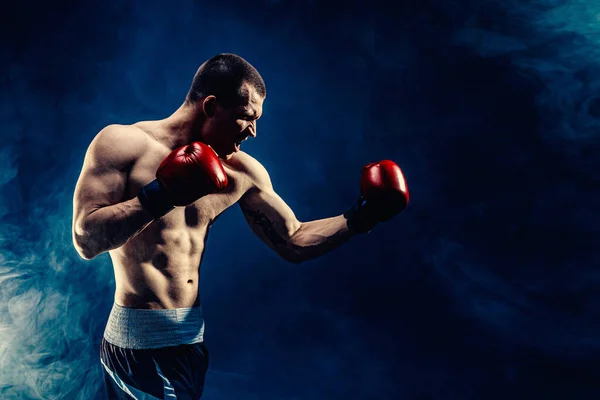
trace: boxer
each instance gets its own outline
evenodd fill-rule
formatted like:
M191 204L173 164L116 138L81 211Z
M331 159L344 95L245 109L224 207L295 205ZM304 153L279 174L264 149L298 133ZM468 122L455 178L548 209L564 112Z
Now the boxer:
M264 81L256 69L241 57L233 54L219 54L199 66L184 102L174 113L162 120L140 122L130 125L110 125L100 131L89 145L75 189L73 203L73 243L80 256L88 260L108 251L114 268L116 288L114 302L101 343L100 360L104 370L109 398L146 399L198 399L202 396L209 355L203 339L204 323L199 292L200 267L210 226L226 208L238 203L253 232L286 261L298 263L317 257L334 249L355 235L368 232L376 225L401 212L408 205L409 195L402 171L394 162L387 160L365 166L360 177L360 196L352 207L339 216L301 223L290 208L274 190L268 173L261 163L240 149L245 140L256 137L257 127L266 93Z

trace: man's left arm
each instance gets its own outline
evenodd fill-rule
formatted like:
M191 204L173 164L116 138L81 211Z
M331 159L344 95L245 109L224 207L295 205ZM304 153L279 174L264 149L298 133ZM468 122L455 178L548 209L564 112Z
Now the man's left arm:
M248 159L247 165L247 176L250 181L250 188L242 197L239 202L242 211L252 230L256 235L285 260L295 263L299 263L322 255L336 248L347 241L357 233L367 233L378 221L379 215L375 215L381 209L373 201L368 208L366 202L362 196L354 207L342 215L306 222L300 222L291 209L274 190L268 172L258 161L246 155Z
M251 187L240 200L239 204L244 216L255 234L286 261L297 263L320 256L332 250L350 239L355 234L348 227L346 218L342 215L308 222L300 222L292 210L274 190L268 172L256 161L252 159L252 164L249 168L249 177L252 181Z

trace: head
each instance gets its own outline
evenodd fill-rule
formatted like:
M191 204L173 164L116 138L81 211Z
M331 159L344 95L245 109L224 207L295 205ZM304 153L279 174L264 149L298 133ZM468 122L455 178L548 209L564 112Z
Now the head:
M226 159L231 157L240 148L241 142L250 137L256 137L256 126L257 120L262 114L262 106L267 93L264 82L257 70L243 58L233 54L220 54L202 64L195 75L186 99L187 104L196 108L201 120L199 136L203 142L211 146L221 158Z

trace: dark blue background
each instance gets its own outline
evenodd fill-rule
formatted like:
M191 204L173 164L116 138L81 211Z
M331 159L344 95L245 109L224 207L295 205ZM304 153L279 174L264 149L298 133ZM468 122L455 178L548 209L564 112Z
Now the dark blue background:
M267 167L276 189L303 221L339 215L357 198L360 166L377 159L393 159L403 167L411 189L411 205L403 215L317 260L298 265L284 263L252 234L235 206L213 227L203 267L202 292L211 360L206 399L600 399L599 285L600 119L600 5L580 0L492 1L465 0L373 1L307 1L205 2L134 1L64 1L52 4L23 1L5 4L1 13L0 204L0 399L91 399L100 389L98 345L112 301L114 283L108 255L83 262L71 246L72 194L88 143L104 125L164 118L181 104L197 66L216 53L233 52L246 58L261 71L269 91L256 138L244 147Z

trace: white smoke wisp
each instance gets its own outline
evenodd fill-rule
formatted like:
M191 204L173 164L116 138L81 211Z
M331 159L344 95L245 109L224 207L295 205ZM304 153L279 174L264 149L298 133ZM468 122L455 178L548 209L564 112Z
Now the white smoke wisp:
M27 208L26 214L35 217L25 218L19 226L3 217L14 211L9 206L14 203L8 196L19 184L14 149L4 145L0 150L0 398L4 400L21 399L93 399L101 389L101 371L99 365L99 340L112 300L112 273L105 259L82 261L74 250L71 240L71 216L72 184L60 185L55 193L49 193L34 206Z

